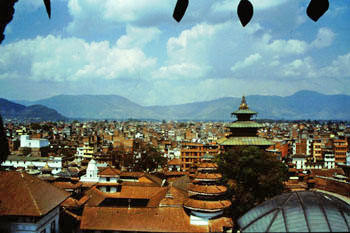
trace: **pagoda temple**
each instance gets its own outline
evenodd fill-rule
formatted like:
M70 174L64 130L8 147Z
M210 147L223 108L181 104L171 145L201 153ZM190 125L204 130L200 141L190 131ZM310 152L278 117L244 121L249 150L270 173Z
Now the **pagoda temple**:
M238 110L231 113L231 117L233 115L237 116L237 120L231 123L228 127L231 130L227 136L220 139L217 142L223 150L239 146L256 146L265 149L274 143L262 137L257 137L258 129L263 127L262 125L252 120L251 121L252 116L257 115L257 112L250 110L247 104L244 96L243 96Z
M220 184L220 182L222 175L217 172L217 164L211 161L215 156L207 154L202 157L202 162L198 165L196 173L191 175L192 182L188 186L188 199L184 203L184 208L190 212L191 220L192 224L196 224L200 225L205 224L211 219L219 217L223 214L225 209L231 206L231 201L226 199L225 196L227 189L225 186Z

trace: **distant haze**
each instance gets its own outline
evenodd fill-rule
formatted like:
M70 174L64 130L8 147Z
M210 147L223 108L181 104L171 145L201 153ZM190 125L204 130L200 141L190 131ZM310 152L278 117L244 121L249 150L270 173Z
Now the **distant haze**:
M26 105L38 104L43 105L56 110L60 113L67 117L74 118L99 119L125 119L132 118L136 119L197 120L236 120L230 117L230 113L238 109L241 98L226 97L210 101L189 103L190 104L162 106L142 106L123 97L115 95L60 95L32 102L24 101ZM252 110L258 112L258 118L271 119L283 119L287 120L304 119L310 119L325 120L329 119L340 120L350 120L350 96L346 95L324 95L316 92L308 91L301 91L287 97L254 95L246 97L248 105ZM21 103L21 101L16 102Z

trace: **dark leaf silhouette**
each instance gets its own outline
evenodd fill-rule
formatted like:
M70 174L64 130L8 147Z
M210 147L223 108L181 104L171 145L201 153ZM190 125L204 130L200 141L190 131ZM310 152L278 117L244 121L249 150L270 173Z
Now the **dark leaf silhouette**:
M50 0L43 0L46 8L47 13L49 18L51 17L51 7Z
M178 0L174 10L173 17L177 22L180 22L184 15L188 6L189 2L188 0Z
M14 12L15 12L14 6L17 1L18 0L0 0L0 45L1 43L5 37L5 36L3 33L5 29L7 24L12 20Z
M7 139L1 115L0 116L0 164L5 161L10 153Z
M241 0L238 6L237 11L238 16L243 27L247 25L250 21L253 15L253 6L250 1L246 0Z
M328 9L329 7L329 1L327 0L311 0L310 3L307 8L307 14L312 20L316 22Z

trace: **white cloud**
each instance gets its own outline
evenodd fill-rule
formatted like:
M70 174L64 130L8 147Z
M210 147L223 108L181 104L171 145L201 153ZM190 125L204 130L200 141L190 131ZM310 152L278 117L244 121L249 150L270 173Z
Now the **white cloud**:
M311 43L311 46L318 48L320 48L327 47L331 45L334 39L335 35L335 34L331 29L323 27L319 29L316 39Z
M201 24L195 26L189 30L182 31L178 37L170 37L167 43L167 58L166 65L161 67L152 74L154 78L176 79L189 78L189 79L203 77L211 70L208 57L212 41L212 37L220 27L206 24Z
M339 56L329 65L321 69L321 71L319 72L328 77L334 77L332 78L343 77L350 78L350 53L347 53L347 54Z
M316 70L311 57L307 57L303 59L297 59L289 63L284 65L282 71L282 75L300 78L311 77L317 77L318 73Z
M125 48L142 47L152 41L156 39L160 36L161 32L158 28L154 27L144 28L137 27L128 25L126 28L126 35L121 36L118 40L116 45L120 48Z
M195 79L200 78L206 75L207 73L211 68L209 67L197 66L199 65L188 63L182 63L178 64L175 64L167 66L163 66L154 72L153 71L152 77L154 78L158 78L162 79L164 78L168 80L178 80L186 78L189 79Z
M301 54L305 53L308 47L308 44L304 41L297 40L293 39L287 40L277 39L279 40L274 40L267 44L263 44L265 50L267 50L274 53L277 53L282 56L282 55Z
M237 71L243 68L245 68L255 64L256 63L260 60L261 60L262 56L258 53L255 53L246 58L244 61L235 63L231 68L232 71Z
M156 0L76 0L69 0L68 5L69 11L73 18L73 21L69 24L67 28L69 32L74 34L79 33L98 33L105 30L109 30L117 28L126 24L154 26L155 25L168 20L172 20L171 18L175 0L170 1Z
M177 0L87 0L68 0L68 9L73 18L67 28L69 33L82 35L89 34L98 33L105 30L115 29L126 24L142 26L154 26L165 25L168 27L173 27L178 25L172 17L173 11L176 4ZM184 17L180 24L185 25L193 25L199 23L207 22L213 24L226 22L237 16L237 7L239 0L229 1L231 0L217 0L215 1L191 1ZM270 9L285 3L288 0L252 0L255 11Z
M108 41L88 43L81 39L75 38L61 38L50 35L46 37L40 37L30 40L23 40L0 47L0 52L2 55L0 59L0 73L3 78L21 78L26 77L32 80L50 80L55 82L89 79L99 79L138 78L141 73L149 73L151 68L156 65L156 59L147 57L140 48L123 49L116 46L111 46Z

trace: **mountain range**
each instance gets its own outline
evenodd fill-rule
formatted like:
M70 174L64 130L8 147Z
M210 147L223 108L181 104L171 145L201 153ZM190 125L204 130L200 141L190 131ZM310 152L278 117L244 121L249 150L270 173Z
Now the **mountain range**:
M20 104L27 105L42 105L55 110L67 117L71 118L98 119L127 119L131 118L135 119L176 120L234 120L230 117L230 113L238 109L241 98L227 97L209 101L197 102L185 104L164 106L142 106L118 95L60 95L36 101L14 101ZM246 96L247 103L250 108L258 113L258 118L263 119L278 119L293 120L304 119L327 120L350 120L350 95L326 95L311 91L300 91L292 95L284 97L276 96L268 96L256 95Z
M58 113L56 110L48 108L48 107L41 105L35 104L30 106L26 106L12 102L2 98L0 98L0 112L1 116L5 119L27 120L36 121L52 121L67 120L67 118Z

